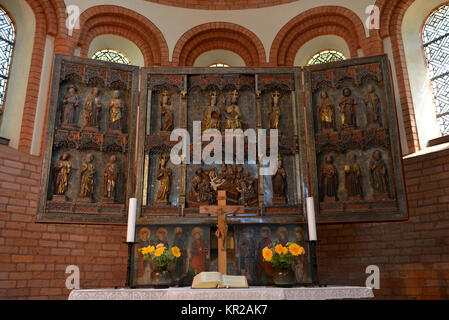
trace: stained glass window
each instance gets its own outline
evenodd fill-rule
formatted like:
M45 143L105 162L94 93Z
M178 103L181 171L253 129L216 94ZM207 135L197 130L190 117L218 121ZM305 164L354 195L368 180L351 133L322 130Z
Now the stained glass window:
M210 67L230 67L229 65L222 63L215 63L209 66Z
M92 59L100 60L105 61L124 64L130 64L130 60L123 54L118 51L109 49L105 49L97 52L93 55Z
M318 52L309 59L308 65L313 65L332 62L345 60L346 58L343 54L335 50L326 50Z
M438 121L443 135L449 135L449 5L443 5L432 14L425 23L422 33L422 37L424 45L424 49L427 61L428 70L428 74L430 78L432 88Z
M13 24L10 18L4 10L0 8L0 116L3 112L4 102L9 75L12 57L14 45L15 37L15 29Z

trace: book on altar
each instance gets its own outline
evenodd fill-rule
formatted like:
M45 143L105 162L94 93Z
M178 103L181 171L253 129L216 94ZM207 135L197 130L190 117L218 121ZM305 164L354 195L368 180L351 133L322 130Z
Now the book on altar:
M247 280L245 276L238 276L224 275L219 272L202 272L194 277L192 284L192 288L207 288L205 289L212 288L248 288L248 284Z

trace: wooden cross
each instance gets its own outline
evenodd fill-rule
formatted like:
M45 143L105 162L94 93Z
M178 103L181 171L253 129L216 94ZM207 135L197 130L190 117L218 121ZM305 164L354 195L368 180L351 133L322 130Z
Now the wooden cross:
M218 239L218 271L223 274L227 274L227 251L226 244L227 234L228 228L226 219L228 215L233 215L241 213L244 213L244 206L230 206L226 205L226 191L222 190L219 190L217 199L219 204L216 206L200 206L200 213L205 214L212 214L216 215L218 220L217 227L216 235Z

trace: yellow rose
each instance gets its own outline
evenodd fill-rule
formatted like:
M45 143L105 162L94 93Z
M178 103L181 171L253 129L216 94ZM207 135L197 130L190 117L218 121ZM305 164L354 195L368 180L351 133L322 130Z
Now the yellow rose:
M180 249L176 246L173 246L175 247L171 247L173 248L171 249L174 256L174 257L179 258L181 255Z
M275 246L275 251L278 255L279 254L283 253L284 249L283 251L284 246L283 248L282 244L279 244Z
M289 246L289 250L292 255L295 256L301 255L305 253L305 251L302 247L295 243L294 243Z
M147 249L147 254L151 254L155 249L155 247L153 246L149 246L145 249Z
M267 247L266 246L263 250L263 257L265 261L270 262L272 258L273 254L272 250Z
M155 256L157 257L161 256L164 252L165 251L165 247L159 247L161 248L157 248L155 252Z
M288 252L288 248L287 247L283 247L282 250L282 254L286 255Z

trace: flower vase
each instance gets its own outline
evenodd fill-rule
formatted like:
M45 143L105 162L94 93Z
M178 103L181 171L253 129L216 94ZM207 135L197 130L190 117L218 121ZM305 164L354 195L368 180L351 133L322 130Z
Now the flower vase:
M273 276L273 281L276 286L283 287L290 287L294 285L295 283L295 276L294 272L290 269L278 269L280 270L275 270Z
M167 288L171 286L173 280L170 271L167 270L167 266L163 267L157 267L152 271L151 276L152 285L153 287L158 289Z

